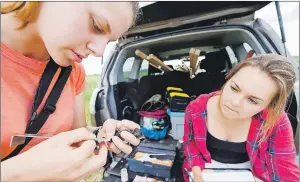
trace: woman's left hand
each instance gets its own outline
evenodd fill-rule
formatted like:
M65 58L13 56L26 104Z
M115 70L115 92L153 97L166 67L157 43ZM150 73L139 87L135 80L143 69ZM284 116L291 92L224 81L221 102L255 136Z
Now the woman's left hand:
M100 138L104 137L109 140L112 139L112 142L107 142L109 150L113 152L119 154L117 153L123 152L129 155L132 151L132 147L128 144L130 144L137 146L140 142L141 141L132 134L128 132L122 130L133 130L140 127L138 124L128 120L124 120L120 121L112 119L109 119L104 122L103 127L99 132L97 137ZM120 137L115 136L116 131L122 131L120 134L123 139L119 138ZM88 126L88 128L90 131L92 127Z

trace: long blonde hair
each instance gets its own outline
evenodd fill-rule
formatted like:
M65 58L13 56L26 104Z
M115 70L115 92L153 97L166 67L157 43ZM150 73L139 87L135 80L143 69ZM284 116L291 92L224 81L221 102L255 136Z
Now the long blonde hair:
M265 140L268 135L268 132L271 131L274 126L281 115L284 111L287 103L288 98L292 91L296 80L296 75L294 71L293 66L287 59L288 58L275 54L262 54L264 55L259 55L245 60L240 63L230 70L226 77L226 81L233 77L241 68L249 66L258 68L262 71L266 73L275 81L277 85L279 90L270 103L267 109L268 110L268 114L266 119L262 125L260 133L260 137L259 144Z
M21 21L21 25L16 29L22 29L30 22L34 22L36 19L38 15L39 5L40 7L40 2L2 2L1 5L1 14L5 14L13 12L15 12L15 16Z
M31 2L21 1L19 2L1 2L1 14L6 14L10 13L15 12L15 16L21 21L21 25L16 29L20 30L23 29L28 23L33 22L36 20L41 2ZM131 1L133 13L134 14L133 21L134 22L136 21L137 17L139 14L139 9L138 2L133 1L132 3Z

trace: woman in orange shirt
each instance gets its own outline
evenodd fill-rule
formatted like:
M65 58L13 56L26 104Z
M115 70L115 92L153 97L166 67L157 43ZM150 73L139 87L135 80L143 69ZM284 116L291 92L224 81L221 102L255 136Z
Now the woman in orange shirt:
M16 156L1 162L1 172L2 180L7 181L66 181L80 179L93 172L106 163L107 147L101 145L99 155L90 156L94 151L96 144L92 139L96 137L90 130L86 129L83 96L82 92L85 84L85 75L81 60L91 54L95 56L102 56L105 47L108 42L120 38L130 27L134 23L138 8L136 2L1 2L1 114L1 160L9 155L14 149L9 146L11 137L18 134L23 134L30 119L30 112L38 85L44 70L51 56L55 63L63 67L72 65L72 71L57 102L55 111L37 133L41 135L55 135L50 139L43 141L33 140ZM117 128L125 128L132 129L140 127L131 121L124 121L109 120L104 123L100 133L112 138L112 142L108 149L117 153L121 152L130 153L132 148L118 137L113 136ZM126 141L134 145L138 144L139 140L129 133L125 131L120 134ZM47 98L55 82L59 77L57 71L44 98ZM82 142L78 148L72 149L71 144ZM37 111L41 111L46 99L44 99Z

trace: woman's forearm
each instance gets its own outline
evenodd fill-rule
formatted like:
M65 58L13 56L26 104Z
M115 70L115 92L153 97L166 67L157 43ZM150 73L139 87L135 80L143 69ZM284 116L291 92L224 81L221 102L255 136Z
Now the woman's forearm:
M25 170L26 170L26 163L21 164L20 160L22 159L20 158L17 156L18 157L14 157L3 162L1 162L1 181L28 181L33 180L28 178L28 175Z
M199 166L195 166L192 168L192 172L194 177L194 181L197 182L202 182L203 180L201 172L201 168Z

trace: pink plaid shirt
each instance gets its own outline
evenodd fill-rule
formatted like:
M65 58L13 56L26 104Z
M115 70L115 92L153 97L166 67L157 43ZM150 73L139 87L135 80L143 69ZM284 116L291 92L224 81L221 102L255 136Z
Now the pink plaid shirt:
M270 133L269 137L259 147L258 145L259 137L258 136L260 127L266 117L266 110L254 116L250 128L247 141L246 148L250 161L252 173L258 178L264 181L281 182L299 182L299 170L296 161L296 152L291 124L285 112L282 115ZM214 93L200 95L197 99L191 102L186 109L185 115L184 132L183 140L184 144L184 148L185 160L184 159L183 169L187 168L190 172L193 166L198 166L202 169L204 169L204 165L211 162L211 157L206 145L206 135L207 131L206 122L207 111L206 107L208 99L218 92L212 92ZM185 172L183 171L185 181L189 181Z

